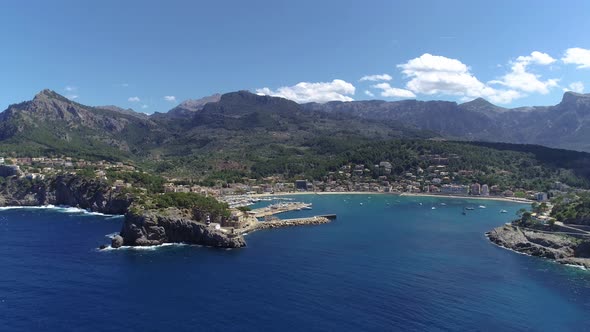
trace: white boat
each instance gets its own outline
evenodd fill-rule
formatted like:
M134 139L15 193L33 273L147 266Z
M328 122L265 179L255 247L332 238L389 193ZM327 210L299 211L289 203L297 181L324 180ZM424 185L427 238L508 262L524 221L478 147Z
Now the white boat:
M480 209L484 209L487 207L483 205L480 205L479 207Z
M445 206L448 204L444 203L440 203L441 206Z
M437 208L433 206L431 209L434 210Z
M500 210L500 213L506 213L509 211L502 209L504 210Z

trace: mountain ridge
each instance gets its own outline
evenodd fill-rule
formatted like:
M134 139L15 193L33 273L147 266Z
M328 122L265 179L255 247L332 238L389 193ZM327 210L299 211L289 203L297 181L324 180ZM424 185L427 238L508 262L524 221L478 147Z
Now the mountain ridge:
M68 99L49 89L45 89L36 94L32 100L10 105L0 116L0 139L6 140L19 134L25 134L35 128L51 127L43 135L52 137L49 141L70 140L76 130L108 146L126 151L154 149L159 144L185 144L193 139L214 143L214 139L203 137L207 135L223 139L233 131L245 132L251 130L258 135L270 134L284 137L283 142L295 136L301 138L313 130L317 136L322 130L337 136L344 133L369 137L430 137L439 136L446 139L532 144L590 152L590 94L565 92L560 103L552 106L538 106L511 108L499 107L480 97L462 104L446 101L422 101L414 100L386 101L380 100L316 103L298 103L284 98L258 95L245 90L220 94L184 101L166 113L147 115L115 106L87 106ZM89 141L81 136L80 141Z

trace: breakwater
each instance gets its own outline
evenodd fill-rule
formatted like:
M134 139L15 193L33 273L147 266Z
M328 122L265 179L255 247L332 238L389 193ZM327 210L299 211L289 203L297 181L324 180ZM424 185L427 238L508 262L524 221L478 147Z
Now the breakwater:
M312 217L291 219L275 220L255 223L254 229L269 229L276 228L297 226L308 225L316 225L325 224L331 222L331 219L325 217L317 216Z

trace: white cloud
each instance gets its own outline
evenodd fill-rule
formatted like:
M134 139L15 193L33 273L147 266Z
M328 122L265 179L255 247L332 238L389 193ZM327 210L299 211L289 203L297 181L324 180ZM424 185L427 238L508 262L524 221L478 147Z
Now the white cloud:
M266 87L256 90L256 93L260 95L267 95L281 97L292 100L299 103L314 102L322 103L330 101L351 101L354 99L349 95L354 95L355 91L355 87L351 83L338 79L336 79L331 82L319 82L315 83L305 82L301 82L293 86L280 87L274 91Z
M585 89L583 82L579 81L575 82L574 82L569 85L568 88L564 88L563 91L567 92L568 91L572 91L578 93L584 93L584 89Z
M411 80L406 84L406 88L415 94L424 94L428 95L441 94L457 96L464 98L471 99L482 97L488 99L493 102L502 104L509 103L513 100L522 96L518 91L512 90L502 90L496 89L478 80L470 71L469 67L458 60L441 56L437 56L426 53L419 57L409 60L407 63L398 65L404 75Z
M365 95L366 95L370 97L374 97L375 96L371 91L367 90L364 91Z
M77 91L77 87L73 86L67 86L63 89L68 92L72 92Z
M364 76L358 81L388 81L392 80L392 77L390 75L386 74L378 74L376 75L370 75Z
M169 102L176 102L176 97L174 96L165 96L163 97L164 99L165 100Z
M511 63L511 72L507 73L499 80L495 80L488 82L491 84L498 84L513 89L529 93L536 93L547 94L551 88L558 86L558 79L550 79L543 81L540 79L540 75L534 74L527 71L529 64L548 65L556 61L552 57L545 53L535 51L529 56L519 56L515 61Z
M539 52L537 51L533 51L530 56L520 56L515 60L518 62L523 63L527 65L531 63L535 64L544 65L548 65L556 61L557 60L553 58L546 53Z
M581 48L570 48L565 51L565 55L561 60L566 64L572 64L579 65L576 67L580 69L585 68L590 68L590 50Z
M140 102L140 98L136 96L132 97L129 97L128 100L130 102Z
M382 90L380 94L383 97L408 98L415 98L416 96L413 92L405 89L403 89L391 87L389 83L381 83L372 86L373 88L380 89Z
M78 98L79 97L78 95L70 94L71 95L66 95L66 98L72 100L74 100Z

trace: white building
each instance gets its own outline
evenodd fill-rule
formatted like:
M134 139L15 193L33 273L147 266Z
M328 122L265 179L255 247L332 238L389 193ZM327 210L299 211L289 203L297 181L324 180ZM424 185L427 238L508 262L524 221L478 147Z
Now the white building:
M542 202L547 201L548 197L547 198L547 193L543 192L539 192L535 194L535 199L540 202Z
M487 184L483 184L481 187L481 195L484 196L489 196L489 188Z

